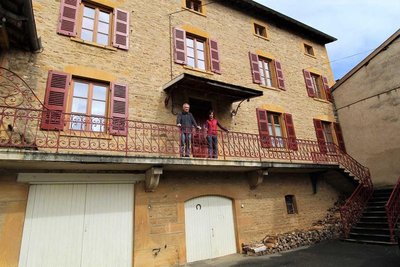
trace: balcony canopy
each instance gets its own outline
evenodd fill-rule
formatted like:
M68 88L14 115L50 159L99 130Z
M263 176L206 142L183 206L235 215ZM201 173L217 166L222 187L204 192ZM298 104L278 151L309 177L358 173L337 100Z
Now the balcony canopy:
M214 97L222 97L227 100L231 102L235 102L247 99L258 97L263 95L262 91L252 89L236 85L226 83L197 76L185 73L183 73L173 79L169 82L163 86L165 92L170 95L173 91L175 92L181 90L189 90L193 92L196 91L203 94L209 98Z

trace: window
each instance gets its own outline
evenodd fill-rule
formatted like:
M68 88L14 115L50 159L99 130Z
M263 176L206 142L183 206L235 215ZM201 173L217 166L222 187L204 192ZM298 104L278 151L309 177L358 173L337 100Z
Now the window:
M268 131L269 131L272 144L273 147L284 147L284 143L282 137L283 137L281 123L282 125L281 118L281 114L269 112L267 113L268 127Z
M111 45L110 34L111 29L110 26L111 15L109 10L101 9L97 7L84 3L82 5L82 20L81 24L79 28L79 35L82 40L93 42L102 45Z
M194 36L187 35L186 38L186 54L187 66L200 69L202 70L206 70L205 46L205 40L202 39Z
M311 73L311 77L313 92L315 96L316 97L322 99L326 99L324 91L322 87L322 80L320 76L315 74Z
M315 56L313 47L311 45L305 44L304 45L304 49L306 54L313 56Z
M336 151L336 145L344 152L346 151L341 129L339 124L325 121L317 120L319 119L314 119L314 125L319 148L321 153L334 152Z
M104 47L113 46L120 49L128 50L129 44L129 13L120 9L113 9L97 5L91 1L71 0L61 0L60 13L60 17L57 32L60 34L73 37L78 37L73 39L78 41L82 40L89 44L93 43Z
M249 52L250 65L251 67L253 82L257 84L263 85L269 87L277 88L285 90L285 84L283 74L282 66L279 61L260 56L256 54Z
M294 195L286 195L285 197L285 201L288 215L289 214L296 214L298 213Z
M265 58L263 58L259 57L259 67L261 82L262 85L265 85L271 87L275 87L275 79L273 79L272 69L272 60Z
M69 130L96 132L102 133L106 132L115 135L127 135L128 102L128 86L115 83L106 83L72 77L70 74L56 71L49 71L44 104L46 108L43 112L41 126L41 130L56 130L63 131L65 127Z
M294 150L298 149L294 127L294 126L291 114L286 113L282 113L272 112L262 109L256 109L260 138L260 142L262 147L267 148L286 148Z
M107 84L103 84L99 83L80 80L74 80L72 88L71 111L70 123L69 128L72 130L77 130L99 132L105 132L107 106L108 92L109 88Z
M190 9L197 12L202 13L202 2L198 0L188 0L184 1L186 2L186 8Z
M315 98L325 100L332 101L332 98L327 78L318 74L311 72L307 70L303 70L303 73L305 81L307 92L309 96Z
M217 40L210 39L200 36L189 33L183 30L178 28L174 28L174 40L173 38L174 46L174 59L175 63L183 65L197 70L206 71L211 71L221 75L220 58Z
M259 36L267 38L267 36L266 27L256 23L254 23L254 33Z

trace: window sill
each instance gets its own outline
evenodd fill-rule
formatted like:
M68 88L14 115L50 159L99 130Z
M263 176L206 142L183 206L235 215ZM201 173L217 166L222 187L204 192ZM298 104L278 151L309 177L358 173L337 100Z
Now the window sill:
M259 38L266 40L266 41L270 41L268 37L266 37L253 33L253 35Z
M315 98L312 98L316 101L324 103L331 104L331 102L327 100L318 98L313 97Z
M185 65L183 66L184 68L185 69L198 72L211 75L214 75L214 73L209 71L196 68L190 67Z
M112 139L110 135L106 133L93 132L87 131L75 131L67 130L60 133L60 136L69 137L85 138L92 139L99 139L110 140Z
M270 90L274 91L281 92L282 90L278 88L268 86L260 84L259 85L260 87Z
M312 58L316 59L316 56L311 54L309 54L305 52L304 55L305 55Z
M102 45L92 42L86 41L82 39L75 37L70 37L71 40L75 42L82 43L87 45L96 47L104 49L113 51L117 51L117 48L116 48L109 46Z
M182 7L182 9L190 12L201 16L206 17L206 15L204 13L198 12L194 10L184 7Z

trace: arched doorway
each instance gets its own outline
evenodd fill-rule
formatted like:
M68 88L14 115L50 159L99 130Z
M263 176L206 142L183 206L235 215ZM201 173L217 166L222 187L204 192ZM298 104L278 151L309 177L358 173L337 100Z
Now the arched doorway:
M204 196L185 201L185 220L186 248L187 262L190 262L218 257L230 254L236 253L236 242L233 217L232 200L228 198L217 196Z

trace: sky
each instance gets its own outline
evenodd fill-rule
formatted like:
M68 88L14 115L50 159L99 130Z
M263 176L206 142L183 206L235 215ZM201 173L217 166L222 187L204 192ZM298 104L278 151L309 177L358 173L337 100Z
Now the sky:
M400 0L288 0L254 0L259 3L292 18L338 39L337 41L326 45L334 76L336 81L342 77L400 28Z

